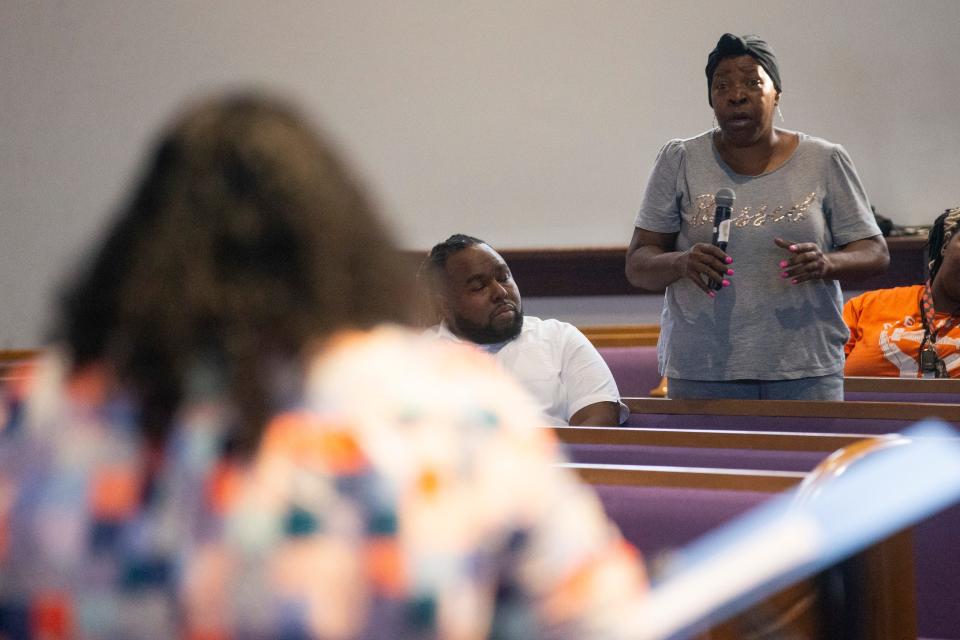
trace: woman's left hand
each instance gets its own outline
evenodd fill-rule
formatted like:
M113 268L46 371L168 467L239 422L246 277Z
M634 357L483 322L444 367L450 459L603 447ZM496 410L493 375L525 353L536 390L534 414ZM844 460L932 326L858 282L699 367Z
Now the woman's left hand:
M798 284L805 281L822 279L826 277L830 269L830 262L827 256L816 243L794 243L778 237L773 240L779 248L785 249L792 254L788 259L782 260L778 264L782 278L789 279L792 284Z

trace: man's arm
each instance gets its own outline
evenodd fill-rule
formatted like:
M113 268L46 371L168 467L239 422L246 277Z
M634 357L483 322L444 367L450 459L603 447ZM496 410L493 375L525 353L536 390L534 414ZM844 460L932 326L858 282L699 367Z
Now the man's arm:
M617 426L625 420L628 414L626 407L620 401L620 396L616 383L608 366L592 343L577 328L565 323L561 323L562 331L557 337L563 341L560 377L567 399L568 410L572 412L567 421L572 426L586 425L593 426Z
M598 402L586 406L577 411L570 417L569 426L616 426L620 424L620 405L615 402Z

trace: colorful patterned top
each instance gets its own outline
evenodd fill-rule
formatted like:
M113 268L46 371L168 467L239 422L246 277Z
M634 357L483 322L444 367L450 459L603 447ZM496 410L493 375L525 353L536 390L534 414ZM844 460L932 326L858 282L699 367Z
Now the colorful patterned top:
M51 353L8 387L0 416L7 423L0 435L0 637L23 638L461 638L612 637L623 614L644 594L645 579L634 552L607 521L596 498L565 469L556 466L558 449L549 431L538 428L538 410L484 353L450 344L424 341L389 327L369 333L343 334L326 347L308 376L304 403L272 419L252 460L233 459L223 451L232 411L225 403L201 396L185 405L164 448L152 451L139 440L134 407L100 369L67 378L63 359Z

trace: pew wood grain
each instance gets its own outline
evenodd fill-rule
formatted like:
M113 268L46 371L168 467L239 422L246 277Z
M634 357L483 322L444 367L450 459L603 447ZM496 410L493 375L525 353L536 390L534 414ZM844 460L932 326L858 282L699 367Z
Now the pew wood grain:
M921 403L865 401L846 401L840 402L822 401L771 400L677 400L654 398L622 398L632 413L642 414L747 416L834 418L847 418L881 420L920 420L932 417L955 423L960 421L960 405L941 403Z
M748 449L759 450L832 452L864 439L863 434L803 433L694 429L669 429L606 427L580 427L561 426L549 427L564 444L642 445L647 446Z
M937 379L921 378L846 376L844 380L844 392L878 392L901 393L914 393L919 395L929 393L949 394L947 393L960 394L960 378Z
M806 474L801 472L781 471L765 471L645 465L617 465L570 463L560 464L574 471L581 479L589 484L621 485L737 491L778 492L793 488L803 480Z

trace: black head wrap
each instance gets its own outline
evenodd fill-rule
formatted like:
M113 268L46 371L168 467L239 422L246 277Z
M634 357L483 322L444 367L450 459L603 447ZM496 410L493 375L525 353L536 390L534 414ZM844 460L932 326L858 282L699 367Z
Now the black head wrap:
M772 49L765 41L754 35L736 36L730 33L725 33L718 41L716 47L710 52L705 70L708 84L708 103L712 106L711 88L713 75L720 62L725 58L746 55L753 57L771 78L777 91L781 91L781 81L775 54Z

